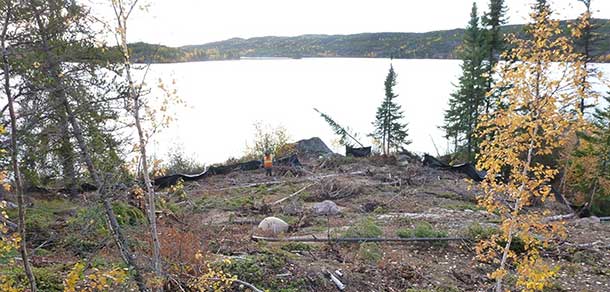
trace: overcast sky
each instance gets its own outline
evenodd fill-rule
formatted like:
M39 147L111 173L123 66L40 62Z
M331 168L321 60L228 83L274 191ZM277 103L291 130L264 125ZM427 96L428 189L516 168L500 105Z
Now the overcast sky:
M140 0L150 4L146 11L134 11L129 28L129 36L130 42L142 41L150 43L177 46L192 44L200 44L237 37L246 38L260 36L294 36L304 34L348 34L366 32L423 32L464 27L468 21L472 0L312 0L302 1L278 0ZM509 24L525 23L533 0L507 0ZM584 10L584 5L576 0L553 0L551 5L561 19L574 18ZM595 18L610 18L610 0L591 0ZM477 0L480 11L487 9L488 0ZM108 11L96 7L95 12L108 15ZM100 3L104 0L93 0Z

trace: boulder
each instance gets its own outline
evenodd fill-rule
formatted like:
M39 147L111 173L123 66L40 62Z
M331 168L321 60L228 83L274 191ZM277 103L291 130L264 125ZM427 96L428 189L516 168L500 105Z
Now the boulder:
M262 220L259 224L258 229L264 232L269 232L275 234L283 233L288 231L289 225L284 221L283 220L276 217L267 217Z
M313 138L297 141L295 144L297 150L300 155L308 156L310 157L329 156L334 154L330 148L318 137L313 137Z
M313 213L318 216L331 216L336 215L340 213L339 207L334 202L329 200L325 200L325 201L314 204L313 209Z
M287 215L297 215L302 213L304 208L303 207L303 202L297 199L295 199L288 201L282 208L282 212Z

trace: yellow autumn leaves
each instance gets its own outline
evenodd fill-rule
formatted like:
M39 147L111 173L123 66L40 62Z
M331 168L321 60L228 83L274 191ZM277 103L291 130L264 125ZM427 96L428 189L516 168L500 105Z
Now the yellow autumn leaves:
M498 269L488 276L496 280L496 291L504 291L503 280L509 272L508 266L516 266L517 288L527 291L538 291L547 286L557 270L547 265L539 255L540 247L546 246L551 239L565 234L561 224L544 222L545 211L524 210L536 201L545 201L551 194L550 184L558 172L557 167L547 162L548 158L561 149L584 123L583 117L577 109L579 100L586 97L581 80L587 73L580 55L575 53L570 39L562 35L558 21L550 19L549 5L542 5L532 14L533 22L529 27L529 37L525 39L509 38L514 48L504 55L505 60L520 60L498 65L498 80L493 90L501 93L497 112L483 117L479 127L479 135L482 139L478 166L488 172L482 185L483 195L479 197L479 204L490 212L501 215L500 234L478 244L477 249L478 259L496 264ZM523 250L515 252L513 244L517 239L523 246Z
M127 278L127 273L126 269L120 268L115 268L107 270L100 270L96 268L93 268L91 273L85 274L85 264L81 262L77 262L64 280L64 292L78 292L110 291L110 290L114 284L120 284L125 282Z

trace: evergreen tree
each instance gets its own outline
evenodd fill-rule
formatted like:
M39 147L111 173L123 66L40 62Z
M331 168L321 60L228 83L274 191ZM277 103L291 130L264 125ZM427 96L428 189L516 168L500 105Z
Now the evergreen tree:
M140 268L122 231L111 203L114 194L108 186L116 184L116 177L123 173L123 162L119 154L119 137L115 128L120 122L117 110L123 103L123 84L111 83L105 72L112 72L114 68L107 60L100 60L95 42L97 35L88 9L74 1L54 0L38 1L18 1L26 20L20 27L28 33L19 45L12 48L20 61L15 63L23 91L19 102L19 116L23 118L21 130L24 136L26 167L29 162L44 161L37 166L61 164L64 177L69 176L65 186L74 187L74 180L77 175L88 176L98 189L97 195L105 211L109 228L122 257L129 268L134 274L134 278L141 291L148 291ZM28 143L34 141L40 132L43 143L39 143L41 151L37 151L37 147L28 147Z
M610 95L604 98L607 105L605 108L596 108L592 116L592 120L589 129L579 134L580 142L571 160L571 164L567 176L567 191L575 197L577 203L581 204L590 209L597 215L606 216L610 215Z
M328 115L322 112L315 108L313 109L320 114L320 115L327 123L335 133L335 134L339 136L339 143L345 146L354 147L355 144L353 142L357 143L361 148L365 146L357 140L357 135L350 133L350 129L348 127L344 127L340 125L336 122Z
M572 27L572 35L575 39L575 44L578 52L583 55L583 65L585 68L587 73L582 76L581 86L580 90L583 90L583 96L600 97L599 93L592 90L590 85L591 79L595 77L598 72L590 63L595 62L593 51L593 48L599 47L599 44L603 42L608 42L608 40L599 33L601 25L593 19L591 7L592 0L577 0L585 5L585 11L578 17L577 21ZM585 110L594 106L591 104L586 104L584 97L580 102L579 109L584 114Z
M486 62L487 60L486 76L488 76L486 90L492 94L485 100L485 113L488 114L492 112L500 94L501 89L497 89L491 92L493 81L493 77L495 73L495 67L499 60L500 56L505 49L505 42L501 29L502 25L506 24L507 20L506 18L507 8L505 5L505 0L490 0L488 10L481 20L484 30L487 54Z
M463 61L462 66L462 75L459 79L458 89L450 96L449 107L445 114L445 123L444 127L447 139L453 139L456 153L464 153L466 159L473 160L478 147L478 142L474 135L480 115L485 105L487 86L489 83L489 79L485 73L487 69L485 62L487 54L486 45L485 32L480 26L476 3L473 3L471 14L471 18L465 33L462 48L461 56Z
M404 113L401 109L401 106L394 100L399 96L394 93L394 87L396 84L396 79L397 75L391 65L384 84L385 86L385 97L381 105L378 107L374 123L374 132L369 135L381 143L382 153L385 155L389 155L392 151L410 143L407 139L408 135L407 124L401 122L404 118Z
M505 16L507 11L504 0L490 0L489 9L481 19L482 26L486 28L485 34L487 45L487 59L490 63L490 69L498 62L499 56L504 49L505 43L501 31L501 26L506 24L507 20Z

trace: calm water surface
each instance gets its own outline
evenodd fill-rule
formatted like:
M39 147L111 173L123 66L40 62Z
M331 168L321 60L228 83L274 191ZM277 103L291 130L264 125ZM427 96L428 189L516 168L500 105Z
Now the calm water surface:
M343 149L332 145L335 137L326 123L313 109L315 107L328 114L341 124L348 126L360 134L364 143L370 144L370 139L365 135L371 132L376 109L384 97L384 81L391 62L398 75L395 91L399 96L396 100L402 105L409 127L409 133L412 143L406 148L419 153L436 153L434 143L442 155L449 145L443 137L441 126L449 97L461 73L459 60L406 60L335 58L308 58L304 59L252 59L246 60L152 65L149 80L161 78L165 80L175 79L178 95L186 102L186 106L178 111L177 120L167 129L155 135L149 151L162 158L172 147L181 147L186 154L206 163L222 162L230 157L238 157L244 152L246 143L253 138L253 123L259 121L275 126L281 125L287 129L293 141L318 136L338 153L343 153ZM603 71L610 72L610 64L599 65Z

